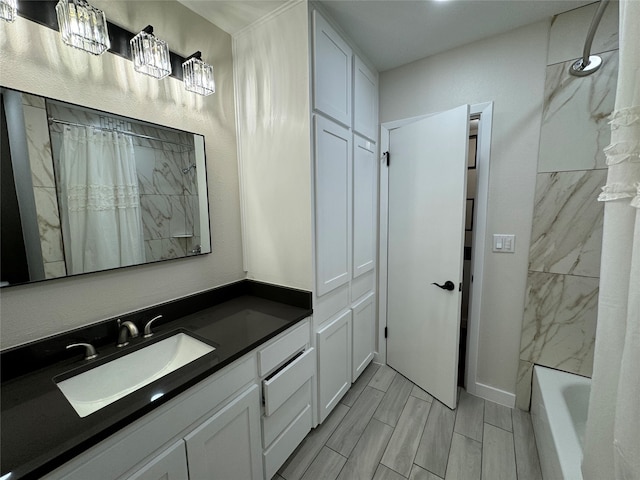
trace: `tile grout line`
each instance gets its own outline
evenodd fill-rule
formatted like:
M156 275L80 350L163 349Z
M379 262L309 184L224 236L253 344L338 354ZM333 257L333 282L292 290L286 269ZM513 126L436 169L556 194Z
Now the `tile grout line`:
M512 440L514 452L514 460L515 466L516 480L518 480L518 467L517 452L515 442L515 434L512 434ZM513 430L513 412L509 412L511 413L512 427Z

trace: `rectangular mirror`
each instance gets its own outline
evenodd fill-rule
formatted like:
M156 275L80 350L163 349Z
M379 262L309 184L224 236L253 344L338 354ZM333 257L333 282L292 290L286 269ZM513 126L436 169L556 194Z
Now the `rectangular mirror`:
M211 251L204 141L203 136L1 87L1 98L1 233L0 286L7 286L209 253Z

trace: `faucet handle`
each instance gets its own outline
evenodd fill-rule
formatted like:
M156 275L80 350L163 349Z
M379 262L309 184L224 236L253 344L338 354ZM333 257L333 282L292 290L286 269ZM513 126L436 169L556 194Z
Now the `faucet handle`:
M89 343L85 343L81 342L80 343L76 343L72 344L66 346L66 350L75 347L85 347L85 355L84 359L86 360L90 360L95 358L98 356L96 351L94 347Z
M152 323L157 320L162 318L163 316L164 315L159 315L148 321L144 328L144 333L143 338L148 338L152 336L153 334L151 327Z

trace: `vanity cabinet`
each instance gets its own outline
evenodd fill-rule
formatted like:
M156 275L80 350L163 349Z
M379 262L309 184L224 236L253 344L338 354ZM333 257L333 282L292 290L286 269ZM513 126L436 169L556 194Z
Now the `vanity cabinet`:
M263 479L260 454L259 387L253 385L185 437L189 470L189 478L196 479L214 479L212 478L259 480Z
M207 378L44 477L48 479L85 480L89 478L151 480L219 479L270 480L311 429L313 425L312 391L316 372L316 351L311 345L311 326L308 318L267 342L262 346Z
M273 342L258 352L259 371L262 377L263 398L262 435L264 478L270 480L308 433L313 426L313 411L312 384L315 378L316 368L316 351L310 344L310 322L304 322L303 324Z
M136 478L149 479L179 476L182 471L181 464L187 463L189 478L214 478L211 474L199 474L216 468L216 472L226 469L225 465L231 464L240 471L252 474L226 478L261 480L263 476L260 454L260 401L255 357L255 353L246 356L189 389L47 475L45 479L83 480L96 477L102 480ZM226 455L219 455L224 445Z
M180 439L179 441L158 455L151 461L143 467L131 475L126 477L130 480L184 480L189 478L185 445L184 440Z

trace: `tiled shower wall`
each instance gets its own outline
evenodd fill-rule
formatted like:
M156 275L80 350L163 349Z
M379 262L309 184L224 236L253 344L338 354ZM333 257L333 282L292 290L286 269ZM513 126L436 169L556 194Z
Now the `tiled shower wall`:
M47 117L44 98L24 93L22 96L24 116L30 167L36 207L37 218L45 277L47 279L66 276L66 269L63 250L61 228L56 191L54 172L48 129Z
M527 291L522 330L516 401L518 408L529 409L533 365L538 364L591 377L595 337L603 215L603 205L596 201L607 175L603 149L610 141L608 118L614 106L618 66L617 37L617 2L611 2L600 26L592 51L603 57L603 66L596 73L582 78L569 75L568 70L581 50L574 47L584 41L596 5L591 5L556 16L551 28L540 143L529 264Z

